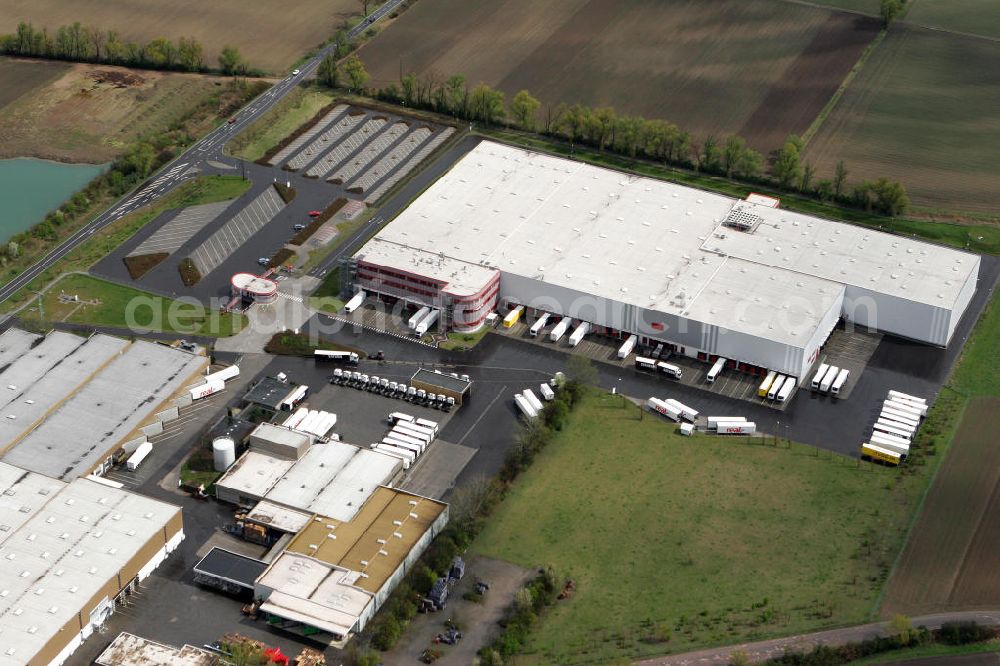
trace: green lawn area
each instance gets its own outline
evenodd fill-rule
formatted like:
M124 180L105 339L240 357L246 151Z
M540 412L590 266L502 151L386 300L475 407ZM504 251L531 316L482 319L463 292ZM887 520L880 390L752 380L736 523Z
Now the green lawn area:
M45 322L67 322L99 326L126 327L140 332L148 330L174 332L181 334L220 337L233 335L244 327L247 321L245 315L208 311L200 304L166 298L86 275L72 274L63 277L45 293L43 305ZM36 298L34 305L22 312L21 316L27 320L40 321ZM78 297L79 301L65 301L60 299L60 294Z
M479 343L491 329L485 326L477 332L468 334L453 332L448 333L448 340L440 344L439 348L445 350L453 350L468 349L473 347Z
M884 664L888 663L897 664L905 660L931 657L952 656L993 652L998 654L994 661L1000 660L1000 642L995 641L984 643L979 643L955 646L940 644L922 646L895 651L851 662L855 666L862 666L872 664ZM940 666L942 662L938 662L933 666Z
M216 175L197 178L186 182L152 204L137 210L94 233L89 240L76 248L60 261L30 282L27 289L21 289L0 306L0 311L7 312L23 304L27 298L34 298L31 290L37 291L64 273L86 270L132 236L147 223L166 210L233 199L247 190L251 183L238 176L220 176Z
M989 37L1000 38L1000 14L997 10L997 4L992 0L915 0L907 15L907 20L921 25L953 31L969 33Z
M879 15L879 10L880 4L879 0L814 0L814 4L825 6L836 9L842 9L860 12L875 16Z
M299 87L239 135L231 141L227 149L235 156L251 161L259 159L270 149L299 127L311 119L324 107L330 104L334 98L331 92L315 88L306 89Z
M1000 292L999 291L993 297L979 321L963 352L961 359L952 377L951 385L968 396L1000 396L1000 374L997 370L1000 366Z
M517 481L474 545L472 550L530 567L552 565L578 583L573 599L558 603L542 620L531 637L525 663L599 663L757 639L867 621L926 481L931 464L911 475L798 445L780 448L708 436L687 438L676 434L674 425L631 405L623 407L620 397L593 395L574 411L568 426Z

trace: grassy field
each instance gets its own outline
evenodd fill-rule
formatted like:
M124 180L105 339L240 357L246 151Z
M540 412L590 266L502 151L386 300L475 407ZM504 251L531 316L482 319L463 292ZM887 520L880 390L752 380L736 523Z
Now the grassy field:
M49 268L29 283L27 288L19 290L0 306L0 312L7 312L22 305L32 290L39 290L65 272L84 271L104 257L115 247L125 242L147 223L166 210L200 204L227 200L237 197L249 187L250 183L236 176L207 176L188 181L152 204L134 211L93 234L89 240L76 248L54 266Z
M439 348L445 350L457 350L470 349L479 343L491 329L487 327L485 327L474 333L466 334L454 332L448 333L446 341L439 344Z
M867 620L926 479L800 446L776 448L729 439L678 436L673 425L648 413L639 421L639 408L606 395L590 398L572 415L569 426L518 480L472 549L528 567L550 564L576 580L578 589L571 601L559 603L539 625L530 642L527 663L597 663L784 634Z
M383 86L398 82L400 72L435 73L440 80L452 74L464 74L471 85L483 82L502 88L508 96L525 87L544 103L554 106L561 102L615 107L619 113L669 119L696 135L740 133L759 149L776 148L788 133L804 131L840 83L878 29L877 22L854 15L772 0L722 0L708 4L696 0L566 0L562 2L438 0L418 3L361 49L360 56L373 76L370 85Z
M1000 603L1000 579L996 574L996 554L1000 549L1000 521L994 520L1000 513L1000 449L996 445L995 429L997 412L1000 407L1000 377L995 370L1000 364L1000 305L996 296L976 328L951 379L947 409L952 414L951 423L960 422L954 436L951 452L942 465L887 588L882 609L884 617L899 612L911 614L937 609L984 607ZM927 420L934 419L938 403Z
M821 5L836 9L842 9L850 11L861 12L874 16L879 15L880 0L813 0L813 4Z
M1000 177L1000 123L995 110L1000 107L1000 49L991 41L898 24L873 54L809 144L805 158L816 165L820 177L830 177L838 160L845 160L852 180L884 176L903 182L916 205L933 210L965 211L997 218L1000 205L1000 190L995 185Z
M251 125L227 145L227 150L235 156L251 161L259 159L270 149L300 126L314 117L318 112L332 101L334 96L328 91L313 88L307 89L299 87Z
M997 4L992 0L915 0L906 17L908 21L922 25L946 30L1000 38L1000 14L997 10Z
M571 149L569 143L508 130L487 130L479 129L478 133L490 138L531 149L568 157L600 166L683 184L743 199L751 192L769 194L780 199L784 208L832 219L838 219L860 225L923 238L954 247L990 254L1000 254L1000 227L992 224L961 224L910 218L891 218L867 213L862 210L823 203L817 200L784 192L773 191L759 185L745 185L719 177L664 166L646 161L635 160L605 152L576 147Z
M251 66L270 72L283 72L307 51L331 36L342 22L361 13L361 5L355 0L301 0L289 6L268 2L177 0L173 2L136 2L132 0L78 0L68 3L63 0L31 0L0 2L0 31L13 33L19 21L30 21L38 28L46 27L51 35L59 26L79 21L87 25L118 32L123 40L145 42L157 38L167 38L175 41L182 37L194 38L203 45L207 64L217 68L217 57L225 45L235 45Z
M0 62L0 109L3 109L31 91L47 86L53 80L65 74L72 67L62 63L25 61L3 58Z
M195 108L225 93L226 89L218 86L222 79L197 75L143 71L93 65L70 65L2 60L0 64L0 88L7 103L0 115L0 157L32 156L71 162L100 163L110 161L141 136L151 134L187 119ZM10 98L10 90L20 91L15 100ZM190 127L192 134L208 128ZM217 120L213 116L203 122L214 124Z
M33 305L21 313L22 318L31 321L60 322L128 328L138 333L148 330L174 332L179 334L224 337L235 334L246 325L246 315L209 311L199 304L165 298L125 286L80 274L70 274L59 279L45 294L43 301L43 313L38 310L36 297Z

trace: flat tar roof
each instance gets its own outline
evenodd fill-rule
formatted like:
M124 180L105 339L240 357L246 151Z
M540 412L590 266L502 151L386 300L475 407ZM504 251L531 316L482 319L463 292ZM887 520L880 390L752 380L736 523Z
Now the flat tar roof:
M390 482L401 467L401 461L393 456L341 442L329 442L311 446L304 456L288 469L266 494L264 498L271 502L346 521L351 519L366 500L377 487Z
M195 572L221 579L248 589L253 589L256 580L268 566L265 562L252 558L218 547L214 547L192 568Z
M339 521L330 517L318 516L290 542L287 551L309 556L324 562L359 573L355 585L373 593L377 592L405 560L413 548L441 515L447 510L447 505L441 502L383 486L374 491L354 518L348 521Z
M464 393L471 385L471 381L453 377L450 375L430 370L423 368L419 368L411 378L411 381L419 381L429 385L436 386L458 393Z
M288 428L274 424L264 422L254 429L250 436L268 441L277 444L297 448L311 443L312 439L310 435Z
M298 532L310 522L311 514L263 500L257 503L247 515L246 520L269 526L274 529L293 534Z
M0 460L0 545L17 532L20 527L29 520L57 493L65 487L66 483L4 463Z
M90 612L92 608L82 608L154 538L162 538L164 528L180 511L179 507L83 479L77 479L56 493L0 547L0 556L5 564L0 567L0 643L0 665L19 666L29 662L79 611Z
M281 402L297 385L284 382L272 377L265 377L244 395L244 401L266 406L272 409L278 409Z
M453 267L436 259L462 262L645 308L736 330L746 329L732 314L735 309L762 304L755 330L769 326L767 337L786 343L803 344L839 297L844 284L860 284L904 298L941 298L936 302L953 302L967 275L979 267L976 256L828 220L796 214L695 189L485 141L470 152L359 251L357 257L447 282ZM891 278L885 258L890 253L910 255L911 284L901 290L899 280ZM749 234L723 225L731 215L754 223ZM753 284L756 292L728 289L715 282ZM848 260L864 242L871 245L854 263ZM799 304L792 327L786 304ZM928 268L918 286L918 265ZM481 270L473 281L483 285ZM845 239L840 245L828 239Z
M206 358L166 346L140 340L119 348L120 341L106 336L93 336L81 351L86 352L95 344L94 354L107 356L115 349L124 349L80 386L67 385L62 388L62 396L53 398L54 380L39 380L38 384L46 386L45 400L51 403L40 423L33 423L33 429L5 454L4 461L57 479L71 479L86 473L138 427L146 423L163 402L188 382L207 362ZM94 361L80 356L76 371L64 363L51 366L60 376L79 377L79 367L89 366ZM37 405L21 404L18 408L30 411Z

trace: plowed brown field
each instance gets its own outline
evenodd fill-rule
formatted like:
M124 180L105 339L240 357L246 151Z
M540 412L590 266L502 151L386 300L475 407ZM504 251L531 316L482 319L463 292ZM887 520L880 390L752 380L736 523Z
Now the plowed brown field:
M310 49L332 35L342 20L349 16L360 14L361 6L356 0L298 0L292 3L262 0L172 0L164 2L149 0L19 0L4 0L0 5L0 32L12 33L19 21L31 22L38 28L46 27L51 35L59 27L76 21L105 30L116 30L123 40L146 42L156 38L165 38L175 41L181 37L193 37L203 45L208 66L217 67L217 58L224 45L237 46L250 65L268 72L282 72Z
M426 0L416 4L360 52L372 76L371 85L384 86L398 81L400 73L433 73L441 79L453 74L464 74L472 85L482 82L501 88L508 96L525 87L548 106L562 102L614 107L619 113L668 119L699 137L740 133L759 149L775 149L787 134L805 131L879 29L875 19L798 4L760 0L565 0L556 3L531 0Z
M910 614L957 609L995 608L1000 605L1000 481L1000 446L996 446L997 415L1000 411L1000 398L982 397L970 401L950 450L938 473L887 589L882 610L885 616L900 613Z

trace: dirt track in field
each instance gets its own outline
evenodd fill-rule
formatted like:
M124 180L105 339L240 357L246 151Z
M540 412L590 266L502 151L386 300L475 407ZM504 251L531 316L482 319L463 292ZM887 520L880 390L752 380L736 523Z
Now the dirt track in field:
M435 0L416 4L360 52L372 76L371 86L396 84L401 73L433 73L438 82L453 74L464 74L471 86L482 82L501 88L509 97L521 89L528 89L551 108L561 103L614 107L618 113L670 120L700 139L710 134L742 133L759 150L775 149L787 134L804 132L844 78L878 28L874 20L808 6L764 0L576 0L542 3L531 0Z
M975 398L969 403L947 458L942 464L916 524L905 547L898 565L889 582L882 608L882 616L889 617L896 613L915 614L932 611L994 607L1000 605L1000 485L1000 446L996 445L996 416L1000 411L1000 398Z

